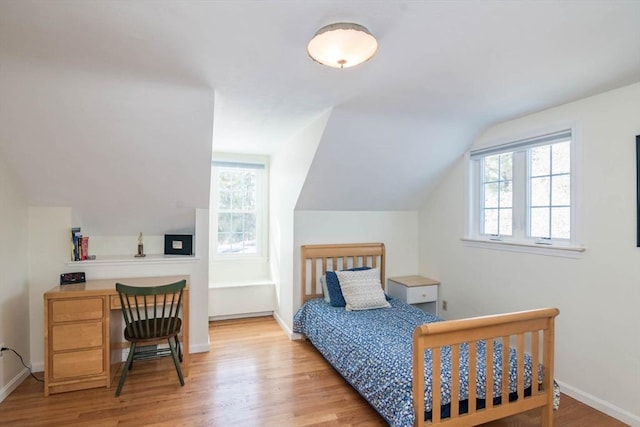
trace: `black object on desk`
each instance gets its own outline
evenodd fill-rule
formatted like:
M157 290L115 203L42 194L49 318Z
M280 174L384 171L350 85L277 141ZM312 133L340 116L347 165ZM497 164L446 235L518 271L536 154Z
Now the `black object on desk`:
M74 284L79 283L85 283L86 281L84 272L73 272L71 273L64 273L60 275L60 285Z

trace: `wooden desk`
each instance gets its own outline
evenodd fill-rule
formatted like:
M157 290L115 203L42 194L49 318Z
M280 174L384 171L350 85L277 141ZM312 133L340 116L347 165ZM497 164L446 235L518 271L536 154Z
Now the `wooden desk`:
M45 382L44 391L45 396L55 393L99 387L110 387L118 367L122 362L122 349L129 347L123 337L123 322L119 297L115 287L116 282L137 286L152 286L173 283L184 279L188 282L183 297L182 315L183 321L181 342L183 349L182 371L186 378L189 373L189 275L175 276L90 280L82 284L58 286L44 293Z

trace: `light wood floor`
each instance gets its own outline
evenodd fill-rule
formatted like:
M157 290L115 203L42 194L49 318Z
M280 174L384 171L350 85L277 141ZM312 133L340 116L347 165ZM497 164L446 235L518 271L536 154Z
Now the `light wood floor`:
M23 426L222 426L384 426L385 422L330 366L308 342L290 342L272 318L261 318L211 323L209 329L212 346L210 353L192 354L190 372L185 387L180 387L171 359L141 362L134 366L119 398L114 398L114 389L97 389L53 395L47 398L43 397L43 385L30 377L0 404L0 425ZM623 424L572 399L563 395L560 410L555 413L556 427L617 427ZM501 421L486 424L482 427L531 427L540 425L536 413L527 413Z

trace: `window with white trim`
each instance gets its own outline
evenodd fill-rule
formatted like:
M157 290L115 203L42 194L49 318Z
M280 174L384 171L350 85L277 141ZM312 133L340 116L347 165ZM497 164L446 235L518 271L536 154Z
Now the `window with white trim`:
M212 230L217 230L212 235L212 258L226 258L230 256L241 257L260 257L265 253L266 243L266 201L267 187L266 164L262 162L246 162L219 160L213 160L212 165L212 178L211 219Z
M471 239L529 244L572 246L575 240L574 213L573 168L572 130L562 131L471 151L470 156L470 185L469 234Z

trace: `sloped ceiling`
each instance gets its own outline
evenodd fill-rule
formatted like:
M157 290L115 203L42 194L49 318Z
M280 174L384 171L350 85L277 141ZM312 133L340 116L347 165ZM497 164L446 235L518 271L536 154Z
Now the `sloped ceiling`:
M193 209L208 207L211 151L274 154L324 110L333 109L298 203L298 209L377 210L415 209L421 205L446 168L467 149L476 135L488 125L640 80L640 1L347 1L158 1L0 0L0 154L10 161L31 205L72 206L79 224L90 227L93 234L159 234L193 228ZM380 41L379 54L363 66L342 70L320 66L306 57L306 44L319 27L344 20L365 24Z

